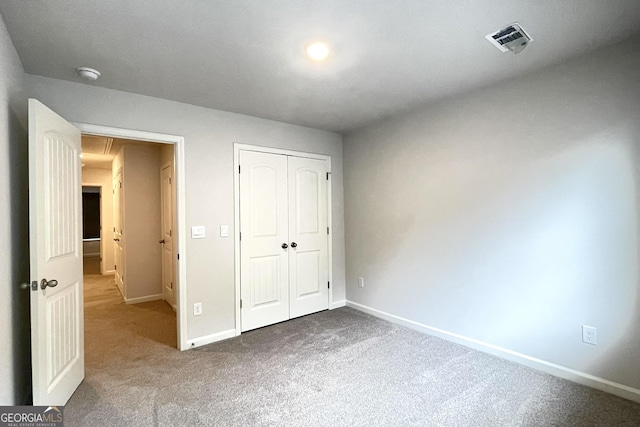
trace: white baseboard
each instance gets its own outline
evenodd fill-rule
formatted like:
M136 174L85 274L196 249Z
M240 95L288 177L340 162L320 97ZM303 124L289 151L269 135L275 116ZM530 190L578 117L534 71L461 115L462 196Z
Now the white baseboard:
M603 391L640 403L640 390L569 368L507 349L417 322L347 300L346 305L350 307L388 321L440 338L463 345L470 348L488 353L543 372Z
M163 299L163 295L162 294L158 294L156 295L149 295L149 296L133 298L125 299L125 303L128 304L136 304L146 302L154 301Z
M228 330L205 336L190 340L187 340L188 349L191 348L195 348L216 342L235 337L236 335L236 331L237 330L233 329ZM185 350L184 348L180 350Z
M330 306L330 310L346 306L346 300L341 300L337 301L333 301Z
M116 270L115 269L113 270L108 270L103 273L103 275L115 275Z

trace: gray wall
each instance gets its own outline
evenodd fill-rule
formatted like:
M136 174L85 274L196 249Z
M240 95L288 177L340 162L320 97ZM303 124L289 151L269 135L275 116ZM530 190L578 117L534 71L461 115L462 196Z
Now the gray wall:
M195 339L235 328L234 242L232 238L219 238L219 225L234 223L233 142L258 145L330 155L332 159L333 248L334 300L344 299L344 242L342 168L342 137L336 134L242 115L223 112L160 99L42 77L27 75L25 79L25 89L29 97L36 98L70 121L177 135L185 137L186 201L186 223L188 230L194 225L205 225L208 238L200 240L187 239L187 254L181 254L181 262L186 262L187 276L187 305L190 309L195 302L203 302L203 315L196 317L188 310L188 339Z
M0 405L22 404L27 400L30 389L30 352L29 293L18 288L19 283L29 279L28 252L28 192L27 169L27 134L14 111L19 103L24 73L20 61L6 30L4 23L0 18L0 230L0 289L2 296L0 300ZM19 117L24 121L26 117Z
M567 63L389 119L344 137L346 247L347 251L347 299L384 312L640 389L640 323L639 272L640 90L640 40L636 39ZM598 346L581 343L582 324L598 327ZM365 278L365 288L357 287L358 276Z

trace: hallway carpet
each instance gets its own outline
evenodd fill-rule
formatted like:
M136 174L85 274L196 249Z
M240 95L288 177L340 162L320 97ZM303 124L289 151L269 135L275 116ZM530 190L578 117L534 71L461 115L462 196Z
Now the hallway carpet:
M322 312L246 333L238 337L185 352L175 350L175 314L163 301L126 307L109 277L91 276L85 282L86 378L64 409L66 426L474 426L640 426L640 404L582 386L458 345L395 325L349 308Z

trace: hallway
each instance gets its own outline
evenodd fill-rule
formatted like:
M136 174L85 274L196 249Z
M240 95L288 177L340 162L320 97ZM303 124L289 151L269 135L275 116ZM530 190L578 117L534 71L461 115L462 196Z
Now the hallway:
M91 369L94 353L104 354L105 349L105 342L121 342L128 338L134 340L150 340L156 345L163 345L176 348L176 314L165 301L161 300L129 305L124 304L122 297L115 284L113 275L99 275L98 257L94 258L85 258L83 265L84 271L85 343L85 354L87 369Z

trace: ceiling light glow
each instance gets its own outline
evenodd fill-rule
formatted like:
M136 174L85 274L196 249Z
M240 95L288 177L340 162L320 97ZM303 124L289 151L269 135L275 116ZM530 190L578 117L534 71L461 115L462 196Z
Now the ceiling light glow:
M325 43L320 41L316 41L308 45L306 49L307 54L312 60L317 61L322 61L326 59L329 55L330 51L329 46Z

